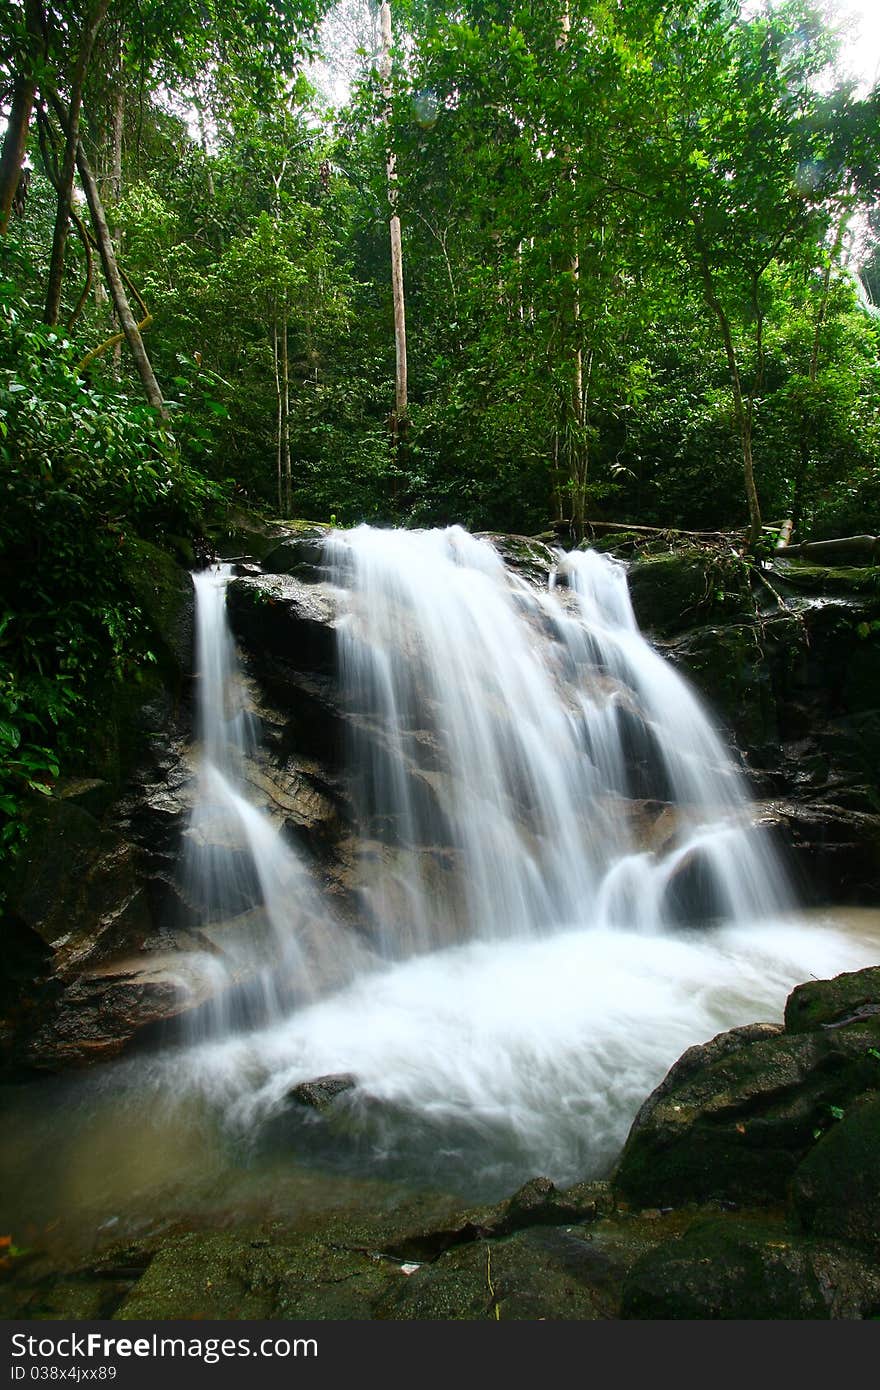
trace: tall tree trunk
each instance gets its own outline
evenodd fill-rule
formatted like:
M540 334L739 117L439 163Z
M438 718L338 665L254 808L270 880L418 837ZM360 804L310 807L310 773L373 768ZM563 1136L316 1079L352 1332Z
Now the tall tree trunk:
M61 169L44 319L47 324L54 325L58 322L63 282L65 250L70 223L70 213L76 164L82 101L85 79L97 35L107 13L110 0L95 0L86 20L71 83L66 130L66 142Z
M123 61L123 46L120 38L116 56L116 76L111 98L107 179L107 187L112 202L118 205L123 189L123 142L125 107L125 95ZM122 343L114 344L113 353L115 375L120 376ZM101 306L104 288L98 279L99 291L96 295L96 302ZM117 227L111 229L112 236L117 240Z
M810 385L814 388L818 379L818 373L821 342L821 331L826 319L830 295L833 269L843 249L850 214L849 209L844 208L837 223L833 244L829 249L822 279L822 289L815 318L808 374ZM792 530L800 536L807 497L807 489L813 445L813 414L815 403L811 393L809 404L801 409L798 450L798 459L795 472L792 507ZM844 266L848 258L844 257Z
M38 0L25 0L25 19L29 52L23 62L23 69L14 80L11 107L0 157L0 235L7 232L12 208L18 187L27 146L30 121L37 86L33 70L42 47L42 7Z
M705 297L718 322L727 360L733 399L734 415L741 444L744 480L749 519L748 546L753 548L760 537L762 529L762 519L755 481L752 447L752 411L745 401L737 357L729 321L722 305L716 293L710 265L705 253L701 250L700 263Z
M273 306L272 340L273 344L273 364L276 395L276 472L278 513L280 517L284 516L282 471L283 443L283 410L280 365L280 358L277 302Z
M570 424L566 434L566 448L568 459L572 529L578 542L584 538L586 522L586 488L588 472L588 456L584 430L586 425L583 351L581 341L581 312L579 238L578 221L573 217L570 229L570 324L573 347L571 396L567 411ZM571 28L570 5L565 0L560 18L561 30L556 46L559 51L567 46ZM574 187L575 175L569 156L569 150L564 150L567 178Z
M196 106L196 110L200 144L204 158L205 164L206 180L208 195L212 200L216 197L213 173L211 167L204 108L199 94Z
M389 142L386 167L390 222L391 273L393 297L396 371L395 376L395 409L393 421L393 434L395 446L399 443L401 431L405 428L408 405L408 373L401 228L397 207L398 199L396 160ZM390 125L392 28L390 4L383 0L380 10L381 57L379 71L386 103L386 123Z
M117 263L112 240L95 178L81 145L77 149L77 164L89 207L96 241L115 310L132 354L136 368L149 403L165 419L169 418L158 383L137 324L132 313Z
M284 492L284 515L289 518L292 514L292 491L290 433L290 385L289 360L288 307L285 299L281 328L281 377L282 399L282 453Z

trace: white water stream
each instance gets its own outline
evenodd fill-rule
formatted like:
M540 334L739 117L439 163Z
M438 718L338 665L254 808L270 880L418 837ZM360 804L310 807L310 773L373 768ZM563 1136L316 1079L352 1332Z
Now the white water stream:
M363 855L357 878L364 946L336 921L307 866L247 795L241 774L252 737L224 612L225 572L197 575L202 782L189 836L189 868L214 912L228 902L233 921L250 894L269 924L253 961L246 935L225 956L248 981L246 1000L212 1016L210 1033L164 1067L208 1094L234 1124L252 1132L290 1114L289 1090L300 1081L335 1072L353 1072L358 1086L335 1101L329 1119L306 1118L361 1167L386 1164L469 1187L504 1188L537 1171L564 1182L603 1171L618 1151L636 1108L686 1047L732 1025L778 1016L793 984L871 963L879 953L876 932L857 935L798 916L774 850L752 826L746 788L694 691L638 634L621 565L587 551L561 557L552 586L542 593L508 572L492 545L457 529L423 533L362 529L333 533L326 547L327 577L337 604L340 678L350 717L349 763Z

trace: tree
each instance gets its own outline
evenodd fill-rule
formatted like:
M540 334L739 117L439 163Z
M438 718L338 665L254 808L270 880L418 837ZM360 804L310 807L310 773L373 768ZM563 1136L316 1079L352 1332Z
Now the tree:
M392 428L395 450L399 442L401 433L406 427L408 407L408 367L406 337L406 324L401 227L398 205L397 161L392 145L389 141L386 167L389 214L390 251L394 317L395 361L395 405ZM392 72L392 24L389 0L382 0L379 11L381 44L379 72L384 100L390 104Z
M755 410L764 375L764 334L773 268L780 264L802 267L815 265L836 209L856 199L856 168L864 156L862 111L841 92L823 95L816 80L827 68L834 51L809 10L799 4L783 5L743 22L737 5L722 0L687 2L661 8L666 23L652 23L646 45L642 28L627 11L621 24L629 42L630 144L627 180L643 199L664 244L678 255L699 284L717 328L728 369L734 418L740 442L751 546L758 542L762 522L753 452Z

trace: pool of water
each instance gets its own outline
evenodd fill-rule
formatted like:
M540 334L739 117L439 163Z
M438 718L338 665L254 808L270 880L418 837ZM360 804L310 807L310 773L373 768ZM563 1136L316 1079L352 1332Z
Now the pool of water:
M651 935L605 930L560 932L541 940L471 944L427 955L360 977L352 986L260 1031L129 1058L84 1072L2 1088L4 1122L0 1170L0 1233L61 1260L74 1260L117 1241L189 1226L224 1226L270 1221L305 1229L331 1210L383 1210L418 1192L455 1194L467 1201L498 1200L532 1175L545 1174L561 1185L608 1173L639 1105L686 1048L732 1026L756 1020L779 1020L792 985L880 962L880 911L849 910L679 935ZM322 1115L292 1102L289 1092L299 1081L335 1072L351 1072L358 1082Z

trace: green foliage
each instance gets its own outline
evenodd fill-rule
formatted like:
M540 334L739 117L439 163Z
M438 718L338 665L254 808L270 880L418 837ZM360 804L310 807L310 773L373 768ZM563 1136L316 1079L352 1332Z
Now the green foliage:
M0 839L0 855L16 850L23 835L22 803L29 794L49 794L61 768L86 755L85 735L111 685L130 677L145 657L139 609L125 585L121 562L129 538L193 532L203 507L216 496L216 489L181 461L173 440L148 408L119 395L107 396L79 376L70 341L34 322L8 278L0 286L0 576L4 605L0 621L0 810L4 818Z
M168 407L167 426L140 404L127 349L93 357L83 380L74 367L116 329L105 295L88 294L75 326L50 334L39 326L56 199L36 142L26 212L7 237L0 428L8 503L0 528L9 601L0 646L8 672L0 717L18 742L3 741L8 796L50 785L54 774L39 758L71 759L95 687L131 673L138 620L118 573L129 538L186 533L220 487L276 507L279 461L289 449L292 510L311 515L534 532L584 506L590 516L696 528L743 525L742 422L732 391L731 356L736 361L764 515L795 517L801 535L877 530L880 511L880 332L843 271L848 217L878 190L877 94L861 103L826 78L834 42L806 3L743 8L729 0L639 0L615 6L579 0L557 7L482 0L395 2L396 55L390 100L364 50L354 92L334 117L296 67L326 6L320 0L142 3L112 5L84 91L83 141L100 179L121 262L154 318L144 337ZM390 425L394 373L386 152L396 154L408 318L410 410L401 446L393 449ZM67 91L84 9L62 3L38 76ZM0 84L7 90L27 59L22 0L13 0L13 41L0 52ZM85 252L69 239L62 308L70 316L85 283ZM114 111L123 113L121 196L111 180ZM719 576L715 602L728 603L738 591L731 576Z

